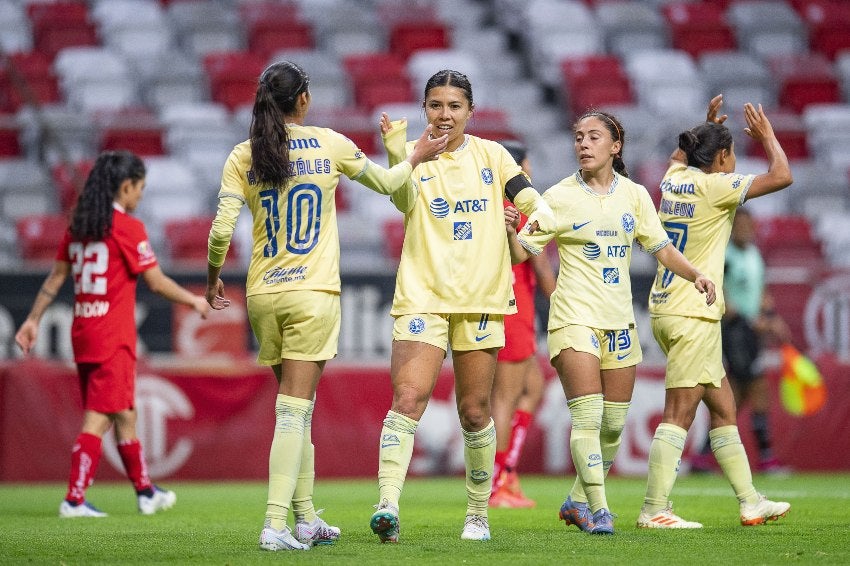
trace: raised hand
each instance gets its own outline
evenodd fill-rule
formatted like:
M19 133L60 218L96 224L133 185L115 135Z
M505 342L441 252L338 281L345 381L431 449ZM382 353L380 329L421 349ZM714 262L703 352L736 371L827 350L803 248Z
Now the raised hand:
M744 114L747 126L743 131L750 137L758 141L762 141L775 135L773 130L772 125L764 112L761 104L756 108L752 103L746 103L744 107Z
M706 121L721 124L725 122L728 117L726 114L718 115L718 114L723 103L723 95L719 94L712 98L708 107Z

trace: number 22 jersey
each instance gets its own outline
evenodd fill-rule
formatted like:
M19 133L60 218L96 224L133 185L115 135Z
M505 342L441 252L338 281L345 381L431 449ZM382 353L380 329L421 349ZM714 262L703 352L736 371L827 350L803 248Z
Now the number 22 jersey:
M135 358L137 337L135 320L136 286L139 274L157 265L157 259L149 243L144 224L116 207L113 213L112 231L101 241L78 241L66 232L56 257L57 260L70 263L74 286L75 299L72 329L72 344L76 363L98 363L108 360L119 348L126 348Z

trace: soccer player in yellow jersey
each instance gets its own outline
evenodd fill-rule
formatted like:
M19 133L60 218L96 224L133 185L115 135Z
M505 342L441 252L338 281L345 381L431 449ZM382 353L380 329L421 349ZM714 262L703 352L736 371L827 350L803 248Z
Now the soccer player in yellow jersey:
M635 381L636 365L642 358L633 311L629 267L635 241L680 277L693 283L709 305L714 299L714 286L670 242L645 188L629 179L622 157L624 138L623 125L611 114L592 111L581 116L574 125L574 149L580 169L545 192L543 197L555 213L556 227L536 233L523 229L519 235L509 226L510 252L515 263L539 253L551 239L557 241L560 263L556 289L551 299L548 333L549 356L564 389L572 421L570 448L577 478L559 513L562 520L592 534L614 534L613 523L603 484L617 451ZM688 290L696 299L700 295L693 289Z
M417 164L436 157L446 146L446 136L432 137L428 126L406 161L388 170L371 162L350 140L330 129L303 125L310 104L309 77L297 64L284 60L270 65L259 78L249 139L235 147L224 166L218 208L209 236L209 261L206 299L215 310L227 307L223 283L219 277L241 207L247 205L253 217L253 245L246 286L249 320L259 343L258 363L271 366L279 385L275 408L276 419L269 461L269 486L265 524L258 543L265 550L308 550L312 544L333 543L341 532L318 517L313 505L314 449L311 440L311 420L316 390L325 362L336 355L340 322L339 240L333 195L342 174L384 195L400 188ZM296 520L294 533L286 526L290 505Z
M449 348L452 352L457 407L465 445L467 508L462 540L487 540L491 537L487 516L496 447L495 430L490 413L490 399L498 349L504 346L503 316L516 311L511 285L511 266L504 223L503 200L507 197L537 226L548 227L553 221L550 210L507 150L498 143L463 133L474 110L471 84L465 74L445 69L432 76L425 85L423 105L428 122L435 133L448 135L447 149L438 159L419 165L404 190L392 194L393 204L404 213L405 234L391 313L394 318L391 360L392 404L382 425L379 454L379 502L369 524L382 542L398 542L399 530L398 504L412 454L415 429L424 412ZM380 122L391 165L413 151L413 143L406 143L403 122L392 122L385 114Z
M749 463L738 432L734 397L722 363L721 320L725 307L722 287L725 253L736 209L747 200L775 192L791 185L792 177L788 161L762 108L748 103L744 105L745 133L762 144L768 159L768 172L757 175L735 174L736 157L731 133L723 123L727 117L719 114L723 95L717 95L709 104L706 122L680 134L676 150L661 184L662 198L659 214L675 246L691 261L699 263L718 285L718 299L712 306L693 299L681 279L660 266L648 301L654 337L667 356L665 409L650 448L647 490L637 526L645 528L701 528L700 523L685 520L673 513L668 497L675 481L687 434L700 401L705 402L710 412L710 446L740 503L740 520L743 525L756 525L785 516L791 504L767 500L754 489Z

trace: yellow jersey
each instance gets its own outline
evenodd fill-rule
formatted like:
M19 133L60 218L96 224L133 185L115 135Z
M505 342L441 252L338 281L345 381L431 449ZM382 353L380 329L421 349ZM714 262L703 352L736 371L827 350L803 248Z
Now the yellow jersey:
M706 305L704 296L695 292L692 284L659 265L649 298L649 311L651 315L677 315L719 320L725 311L723 287L725 253L736 209L743 203L755 175L716 173L708 174L697 168L674 162L668 169L661 183L661 198L659 216L672 242L687 259L715 284L717 298L713 306Z
M552 331L570 324L576 324L603 330L625 329L635 325L629 267L635 239L648 252L654 254L670 242L662 226L646 188L617 173L607 194L597 194L584 182L580 170L547 190L542 196L555 213L556 230L529 234L524 229L520 231L519 241L530 253L539 254L550 240L557 239L560 267L555 291L551 298L548 329Z
M389 171L373 163L348 138L328 128L287 124L290 138L290 168L293 175L285 188L258 185L252 169L250 141L242 142L233 149L224 166L217 213L211 230L209 245L211 265L222 265L241 206L247 205L253 217L253 243L246 284L246 296L297 289L319 290L339 293L340 289L339 259L340 251L335 202L335 193L340 176L344 175L384 194L389 194L409 179L411 165L404 161Z
M396 206L405 211L405 236L397 276L391 314L395 316L418 313L480 313L513 314L516 310L511 283L512 268L507 243L504 215L505 184L524 172L500 143L465 134L465 140L457 150L441 154L437 160L423 163L416 167L411 178L412 186L404 206L393 196ZM408 155L416 142L407 142L405 149ZM398 159L388 147L391 155L390 164ZM523 213L530 214L529 206L524 206Z

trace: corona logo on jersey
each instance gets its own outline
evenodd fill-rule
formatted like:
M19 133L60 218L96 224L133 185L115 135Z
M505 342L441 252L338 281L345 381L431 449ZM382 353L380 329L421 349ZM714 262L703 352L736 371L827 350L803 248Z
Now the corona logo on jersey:
M176 419L191 420L196 412L189 399L181 389L170 381L154 375L139 375L136 384L136 408L138 416L137 427L138 435L145 452L149 475L154 478L170 476L179 470L189 459L193 450L193 442L187 438L169 438L169 422ZM109 462L116 470L123 471L123 466L112 435L106 435L104 439L104 453Z

